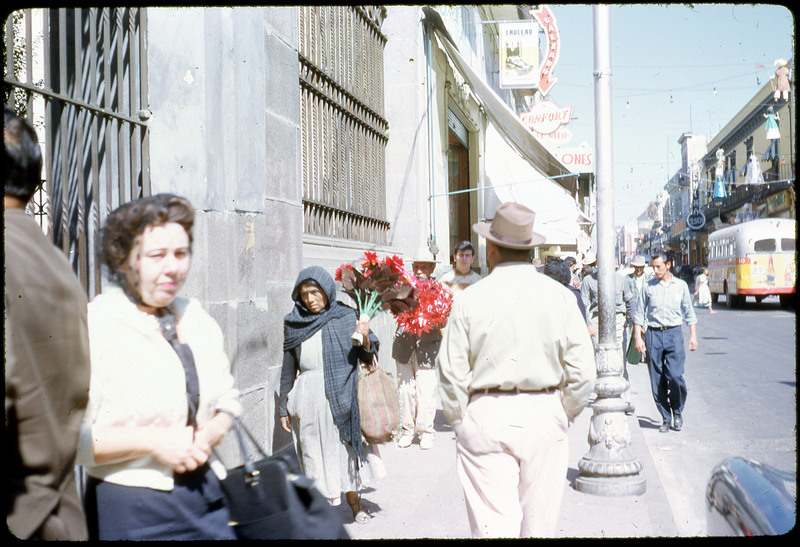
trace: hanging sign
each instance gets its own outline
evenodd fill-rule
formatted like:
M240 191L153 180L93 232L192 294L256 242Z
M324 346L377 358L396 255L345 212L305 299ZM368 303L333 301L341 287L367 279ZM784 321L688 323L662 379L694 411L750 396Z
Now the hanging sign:
M552 151L553 155L566 167L573 173L594 172L594 162L593 151L587 147L581 146L582 147L559 148Z
M698 231L702 229L705 225L706 219L702 212L699 212L699 210L695 210L694 212L687 217L685 223L691 230Z
M534 22L529 21L525 22L511 22L499 24L500 82L500 88L521 88L536 89L539 79L539 61L538 42L539 26Z
M570 129L566 127L562 127L548 134L544 134L533 131L535 137L546 146L558 147L568 143L572 140L572 133Z
M520 115L521 122L536 133L548 135L555 131L562 125L569 124L571 120L572 106L564 107L559 107L556 103L549 101L540 101L533 106L529 112Z
M539 77L538 89L542 96L545 96L556 82L557 78L552 77L553 70L558 60L559 54L559 32L556 23L555 17L547 6L541 6L533 11L532 9L532 14L543 30L547 41L547 50L540 70Z

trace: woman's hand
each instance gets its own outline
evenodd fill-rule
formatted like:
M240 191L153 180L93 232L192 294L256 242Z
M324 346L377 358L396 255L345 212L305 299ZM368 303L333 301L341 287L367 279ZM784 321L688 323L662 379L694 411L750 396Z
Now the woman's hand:
M291 421L289 416L280 416L280 422L282 429L288 433L292 433Z
M355 333L360 334L363 340L362 346L365 350L369 350L371 346L371 343L369 339L369 334L370 330L369 325L369 319L364 319L364 315L359 317L356 323Z
M217 412L212 419L199 425L195 433L194 442L196 446L210 457L213 448L218 445L233 426L233 419L227 414L223 412Z
M206 450L206 442L195 443L194 429L189 426L181 428L155 428L150 448L151 455L177 473L184 473L194 471L207 462L210 454L210 449Z

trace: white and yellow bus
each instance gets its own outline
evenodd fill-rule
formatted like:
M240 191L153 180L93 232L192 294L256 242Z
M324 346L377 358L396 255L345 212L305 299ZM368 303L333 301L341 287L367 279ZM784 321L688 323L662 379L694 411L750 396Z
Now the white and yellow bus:
M792 219L766 218L751 221L718 230L708 235L707 255L709 270L709 285L713 302L717 301L718 295L725 294L727 306L733 309L743 303L748 295L753 295L757 303L770 295L779 295L782 307L788 307L794 299L796 280L796 257L795 253L796 221Z

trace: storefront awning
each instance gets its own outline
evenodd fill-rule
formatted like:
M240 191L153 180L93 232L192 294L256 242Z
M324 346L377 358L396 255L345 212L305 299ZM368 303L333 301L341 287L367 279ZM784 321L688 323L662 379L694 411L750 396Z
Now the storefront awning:
M525 205L536 212L535 230L546 236L545 245L576 245L581 224L591 224L580 212L573 195L577 190L577 174L572 173L552 154L542 145L511 109L473 70L454 45L438 13L430 7L422 7L426 22L433 29L438 43L470 86L474 94L481 103L489 121L485 135L484 163L486 185L493 187L485 192L484 218L491 219L500 203L517 202Z
M495 210L501 203L516 202L527 206L535 212L534 230L546 237L544 245L576 245L580 230L579 222L582 218L575 200L564 188L552 182L507 144L493 124L489 124L486 129L485 146L485 175L487 184L493 188L486 192L485 211L486 218L493 218Z
M572 174L561 162L542 145L511 109L474 71L466 60L461 56L449 35L439 14L432 8L426 6L421 9L425 15L425 21L433 30L439 44L468 83L475 95L481 103L489 119L509 145L517 151L520 156L538 168L557 183L571 192L577 191L577 174Z

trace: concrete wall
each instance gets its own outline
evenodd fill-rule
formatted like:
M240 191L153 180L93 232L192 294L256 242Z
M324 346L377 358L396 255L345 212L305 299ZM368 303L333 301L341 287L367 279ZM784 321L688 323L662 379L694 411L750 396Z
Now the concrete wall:
M152 192L171 192L187 197L197 209L192 272L182 294L198 298L223 329L228 353L243 400L248 426L265 440L268 451L286 445L290 438L274 424L280 368L283 317L291 308L290 292L296 275L302 266L302 220L300 170L300 144L296 7L240 7L232 8L148 8L148 55L149 103L154 115L150 124Z

